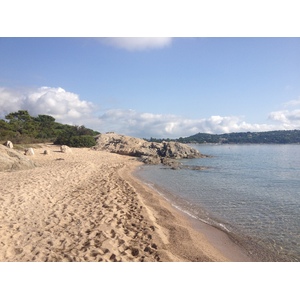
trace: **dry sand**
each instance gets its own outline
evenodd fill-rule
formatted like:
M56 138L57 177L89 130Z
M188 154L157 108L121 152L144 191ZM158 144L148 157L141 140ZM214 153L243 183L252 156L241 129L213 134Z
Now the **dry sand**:
M58 146L43 144L41 148L35 149L35 156L29 157L39 165L35 169L10 172L0 172L0 261L17 262L25 261L29 262L80 261L94 262L105 261L146 261L150 262L161 261L245 261L249 260L224 234L203 224L199 231L192 225L187 218L174 208L160 195L134 177L132 173L141 163L130 157L93 150L72 148L72 153L62 153ZM49 154L45 155L43 150L48 150Z

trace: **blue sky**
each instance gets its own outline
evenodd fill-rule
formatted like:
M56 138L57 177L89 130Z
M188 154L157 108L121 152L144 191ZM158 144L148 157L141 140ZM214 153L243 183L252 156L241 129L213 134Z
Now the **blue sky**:
M261 131L283 129L300 129L300 38L207 37L203 38L74 38L17 38L1 37L0 42L0 117L4 117L7 113L21 109L27 109L32 115L47 114L54 116L59 122L86 126L102 132L111 131L139 137L174 137L187 136L200 132L216 133L246 131Z

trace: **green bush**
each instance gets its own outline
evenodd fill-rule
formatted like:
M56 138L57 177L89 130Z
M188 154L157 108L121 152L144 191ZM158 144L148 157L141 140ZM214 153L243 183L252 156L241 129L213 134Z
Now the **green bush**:
M89 135L82 135L80 136L72 136L69 138L64 137L60 137L54 142L55 144L66 145L70 147L79 147L77 148L84 147L92 147L96 145L96 142L94 137Z
M79 136L72 136L70 139L70 145L68 146L75 147L92 147L96 145L96 142L94 137L92 136L86 135L83 135Z
M59 135L54 142L55 145L68 145L69 141L70 143L70 139L71 137L70 136L62 133L62 134Z

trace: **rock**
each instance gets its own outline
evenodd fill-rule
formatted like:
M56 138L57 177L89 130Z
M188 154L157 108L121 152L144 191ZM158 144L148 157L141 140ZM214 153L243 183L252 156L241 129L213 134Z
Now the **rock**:
M183 165L181 164L177 161L174 160L176 159L164 158L162 160L162 164L166 166L171 167L169 168L176 170L181 168L179 167Z
M186 166L182 167L182 168L190 170L206 170L210 169L209 167L205 166Z
M163 157L178 159L189 158L194 158L201 157L201 154L196 149L192 148L187 145L176 142L161 142L158 150L158 154Z
M67 145L62 145L60 148L61 152L66 153L71 153L72 152L70 147L66 146Z
M44 155L49 155L49 151L48 150L44 150Z
M37 167L35 163L29 159L24 157L24 155L14 150L2 145L0 145L0 171L12 171L30 169Z
M11 141L7 141L7 143L6 141L4 145L9 148L12 149L13 149L13 143Z
M27 148L26 150L25 148L25 153L24 154L28 156L31 156L35 154L33 148Z
M137 157L143 162L149 164L157 164L161 163L163 158L179 159L188 158L198 158L203 157L200 152L192 148L187 145L176 142L165 142L159 143L149 142L142 139L121 135L114 133L108 133L104 134L99 134L96 138L97 145L92 149L100 150L104 150L109 152Z
M148 142L142 139L130 137L113 133L109 133L105 134L101 134L96 137L97 144L94 148L98 150L105 150L114 153L138 157L144 156L155 155L156 153L155 149L151 149Z
M160 164L161 162L161 158L157 155L148 155L150 156L143 155L142 157L141 155L140 161L141 161L146 164Z

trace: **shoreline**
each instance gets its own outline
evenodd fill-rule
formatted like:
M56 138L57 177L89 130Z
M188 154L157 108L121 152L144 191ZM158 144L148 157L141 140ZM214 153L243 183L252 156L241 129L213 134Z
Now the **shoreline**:
M209 257L214 261L235 262L252 262L255 260L247 254L245 249L244 249L235 242L229 234L222 230L193 217L175 206L172 202L173 195L169 193L165 195L166 191L160 191L158 187L153 187L137 177L134 171L132 176L144 186L144 189L150 190L149 193L154 193L159 206L160 205L166 209L175 217L176 221L171 225L185 228L189 233L191 237L188 243L196 244L201 241L201 245L197 245L203 253ZM194 252L195 249L191 249L187 246L186 252L190 252L191 257L197 258L197 253ZM170 221L162 221L161 219L162 224L167 227L166 223L172 222ZM154 210L158 207L153 206ZM148 205L152 206L149 202Z
M165 199L133 174L142 163L131 157L83 148L71 148L71 153L62 153L57 146L50 144L41 144L35 150L35 155L30 157L39 166L33 169L10 172L0 172L0 179L3 185L0 197L0 262L66 261L107 262L117 261L138 262L190 262L203 261L207 262L248 261L226 234L208 225L195 223L174 207ZM42 154L48 149L49 155Z
M203 234L208 242L225 256L229 261L236 262L291 262L292 260L278 253L274 250L270 249L253 236L244 235L234 228L230 230L226 228L228 226L221 223L222 221L211 218L207 221L204 218L203 220L195 214L189 208L183 209L184 205L190 200L186 197L184 197L177 194L168 187L152 181L147 176L143 176L143 172L136 170L137 178L140 174L142 183L144 181L147 186L160 196L170 205L170 209L174 210L186 219L188 223L187 226L193 227L196 230Z

